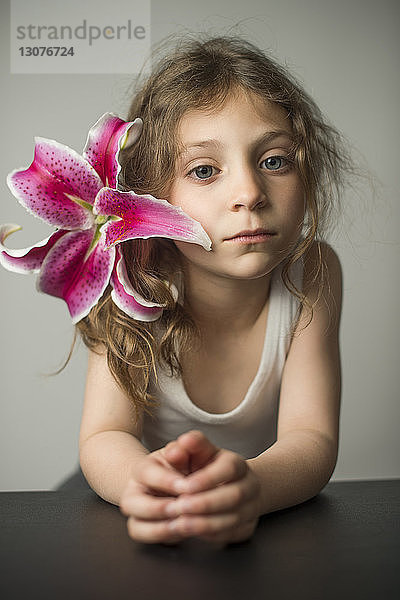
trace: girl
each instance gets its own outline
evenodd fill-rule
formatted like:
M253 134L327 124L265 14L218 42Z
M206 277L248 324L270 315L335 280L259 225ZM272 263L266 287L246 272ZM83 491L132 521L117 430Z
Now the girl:
M217 38L183 44L160 62L133 100L128 119L142 118L144 124L140 139L122 154L122 180L124 189L164 198L201 223L213 243L210 253L196 244L160 239L126 241L123 249L133 287L150 300L167 303L159 320L148 323L131 320L112 303L109 291L77 327L90 350L86 390L80 436L80 465L90 485L103 499L121 506L131 538L145 543L176 542L192 536L224 543L246 540L254 533L260 515L300 503L316 495L330 479L337 458L340 391L340 368L338 333L341 304L341 267L333 250L320 239L340 192L343 176L350 164L337 132L324 121L316 105L286 71L248 42L234 38ZM170 292L172 281L180 292L176 301Z

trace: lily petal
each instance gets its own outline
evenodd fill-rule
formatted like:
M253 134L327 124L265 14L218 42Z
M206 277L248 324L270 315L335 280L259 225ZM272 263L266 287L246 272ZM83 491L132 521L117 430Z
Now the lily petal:
M69 232L51 249L44 261L38 279L37 286L39 291L64 299L67 305L74 324L86 316L102 295L109 282L115 259L115 249L104 250L104 236L101 236L94 248L90 250L93 239L94 229L90 230Z
M139 238L162 237L194 243L201 245L207 250L211 250L211 241L199 222L188 216L181 208L173 206L165 200L158 199L150 195L139 196L132 192L121 192L104 187L97 195L94 206L94 213L102 215L114 215L121 218L116 221L110 221L104 225L103 232L106 236L106 247L131 239Z
M67 233L65 230L59 230L55 232L50 236L31 247L23 249L11 249L7 248L3 245L6 238L11 234L21 229L20 225L10 224L5 224L0 227L0 264L7 269L14 272L24 274L32 272L38 272L47 254L59 239Z
M132 145L140 135L142 127L142 121L139 117L132 122L126 122L111 113L105 113L93 126L89 131L83 154L84 158L93 166L106 186L113 188L117 187L118 176L121 169L118 159L120 149Z
M37 137L35 141L34 159L29 168L25 170L14 170L7 176L7 183L11 191L23 206L32 214L53 226L69 230L76 229L90 229L93 224L93 217L90 210L97 193L103 186L101 179L93 167L81 156L70 148L55 141Z
M161 315L163 310L163 306L155 303L148 302L136 291L132 287L129 280L124 259L118 248L116 248L117 254L117 258L115 267L111 276L111 284L113 288L111 295L113 301L121 310L134 319L147 322L157 320Z

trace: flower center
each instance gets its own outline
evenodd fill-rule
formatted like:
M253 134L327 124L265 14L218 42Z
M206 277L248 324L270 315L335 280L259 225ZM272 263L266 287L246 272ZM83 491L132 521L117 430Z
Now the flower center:
M95 219L95 224L99 226L103 225L104 224L109 220L110 220L110 216L102 215L97 215Z

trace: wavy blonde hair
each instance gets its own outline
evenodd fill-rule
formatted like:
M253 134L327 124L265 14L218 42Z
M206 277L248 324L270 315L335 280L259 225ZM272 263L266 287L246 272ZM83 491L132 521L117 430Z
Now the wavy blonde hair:
M121 154L121 186L126 190L166 197L176 169L179 146L177 131L183 115L192 109L212 110L222 106L229 95L240 90L277 104L286 110L293 129L293 158L305 191L306 213L302 237L285 262L281 277L289 290L299 298L301 307L305 301L302 291L296 288L290 277L290 268L310 247L314 240L320 239L338 205L346 174L351 170L351 159L340 134L323 117L318 107L297 81L281 66L249 42L237 37L215 37L202 40L184 39L155 65L148 79L136 89L127 118L130 122L139 116L144 122L142 134L134 146ZM77 326L85 344L94 351L105 347L109 367L119 385L133 402L138 414L144 410L149 411L154 401L149 392L149 380L158 360L168 366L172 375L182 374L180 356L195 347L199 333L187 308L174 301L167 284L181 267L180 254L171 240L154 239L126 241L121 247L125 257L132 285L147 299L166 305L159 322L145 323L133 320L117 308L110 297L110 287L106 290L101 300ZM323 263L321 258L315 269L315 280L322 281Z

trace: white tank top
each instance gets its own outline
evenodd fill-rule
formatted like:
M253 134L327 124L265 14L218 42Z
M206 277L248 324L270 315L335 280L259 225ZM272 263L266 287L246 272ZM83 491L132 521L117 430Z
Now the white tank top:
M151 415L144 416L142 442L147 449L151 451L158 449L188 430L195 429L201 430L215 445L238 453L246 459L255 457L274 443L277 436L277 423L280 386L284 364L291 341L292 327L299 306L297 298L287 290L281 279L281 268L276 268L272 275L265 337L263 349L258 370L243 399L239 405L227 413L213 414L205 411L192 403L186 392L181 378L171 377L167 370L159 366L157 371L158 382L151 381L150 390L159 401ZM291 270L292 279L298 289L302 288L303 265L300 259Z

